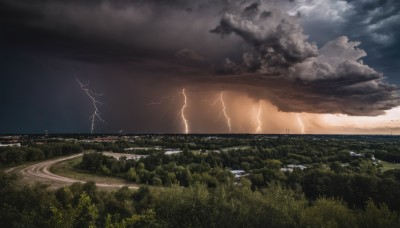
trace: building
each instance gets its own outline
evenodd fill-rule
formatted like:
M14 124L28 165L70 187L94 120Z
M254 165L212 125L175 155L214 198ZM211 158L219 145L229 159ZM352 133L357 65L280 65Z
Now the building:
M359 154L353 151L349 151L350 156L355 157L363 157L363 154Z
M182 153L183 151L179 149L165 149L165 155L170 155Z
M21 147L21 143L17 143L3 144L0 143L0 147Z
M286 167L280 169L280 171L285 172L291 172L295 169L299 169L302 170L307 169L307 167L303 165L299 165L289 164L291 165L287 165Z
M248 176L248 174L243 170L230 170L230 172L234 175L235 179L239 179L244 176Z

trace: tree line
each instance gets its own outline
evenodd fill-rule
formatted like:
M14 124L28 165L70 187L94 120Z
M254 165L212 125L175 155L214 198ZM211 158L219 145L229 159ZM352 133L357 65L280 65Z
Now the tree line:
M397 227L400 222L400 218L398 214L392 211L384 204L376 204L372 201L366 201L364 207L360 209L347 206L344 202L338 199L326 197L320 197L310 203L303 194L274 184L255 191L251 189L251 183L244 178L239 185L232 183L220 184L213 188L198 184L185 188L174 185L168 188L155 188L144 186L137 190L131 190L126 187L110 192L101 191L91 182L83 184L77 183L51 191L46 185L20 186L15 184L15 176L0 173L0 194L4 197L0 197L0 220L4 227L150 227L298 227Z
M60 156L64 156L68 155L82 152L82 147L80 144L70 143L50 143L46 144L38 144L21 147L0 147L0 165L9 164L20 164L24 162L34 161L38 161L52 158Z

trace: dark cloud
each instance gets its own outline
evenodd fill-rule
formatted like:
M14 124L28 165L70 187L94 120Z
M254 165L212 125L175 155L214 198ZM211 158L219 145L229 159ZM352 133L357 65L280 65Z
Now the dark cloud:
M359 36L368 38L368 42L374 42L379 46L389 46L396 45L395 42L400 36L400 32L396 29L400 24L400 4L398 1L387 0L383 1L372 1L352 2L349 4L354 4L354 8L355 12L349 16L349 19L354 20L357 25L355 33L356 31L359 32Z
M106 119L118 119L118 130L133 116L140 120L137 129L146 129L145 121L151 111L147 106L138 112L135 107L146 103L143 99L151 100L155 97L169 95L184 86L190 87L192 91L208 93L223 89L245 93L256 99L268 100L284 112L343 113L353 115L377 115L399 105L398 88L388 83L381 72L393 82L397 79L386 72L395 72L400 56L398 50L399 2L394 0L379 1L293 0L282 1L178 0L90 1L32 0L0 0L0 39L1 77L5 77L0 86L2 96L14 97L14 104L21 95L11 86L7 86L7 80L13 81L12 85L18 85L19 81L35 80L38 85L52 84L52 93L60 93L55 87L75 85L72 68L81 74L80 78L100 81L101 89L107 88L108 103L114 112ZM23 90L32 97L41 89L28 89L32 83L27 83ZM47 103L42 101L56 96L41 96L36 103ZM26 101L27 106L34 110L35 102ZM0 119L6 119L12 114L3 114ZM68 116L68 111L63 109L62 116ZM47 69L56 64L60 69ZM47 102L59 105L59 100ZM349 40L362 40L362 44ZM153 129L162 123L152 125ZM18 111L6 111L13 114ZM8 105L14 109L16 105Z
M180 50L175 53L175 56L181 59L186 60L195 61L195 62L199 61L203 61L204 59L204 57L203 57L197 53L193 50L185 48L181 50Z
M268 11L264 11L260 14L260 18L264 19L270 17L272 14L272 12Z
M218 26L209 32L224 35L236 34L249 44L252 52L243 52L243 62L240 64L232 63L228 58L222 67L224 73L235 73L239 74L254 72L258 74L256 79L252 82L253 78L246 75L246 82L240 82L275 91L264 98L269 99L274 97L272 102L284 111L327 113L342 113L352 115L381 115L384 111L400 105L400 99L398 93L398 88L385 82L382 74L364 64L360 59L367 54L357 47L361 42L349 42L348 38L343 36L329 42L320 49L314 44L308 42L307 37L294 19L288 16L283 16L270 21L251 20L239 14L230 14L226 13L222 18ZM267 77L263 78L259 74L271 75L280 75L280 80L278 85ZM256 99L264 99L262 95L256 95ZM250 70L246 66L251 66Z
M202 26L206 26L205 23L199 23L193 28L189 24L195 24L199 16L199 11L191 13L177 6L181 5L181 1L168 2L136 1L129 2L123 1L90 1L86 2L76 1L19 1L19 2L4 0L2 4L0 24L2 28L1 40L4 45L23 52L48 53L59 57L84 61L102 62L106 61L124 63L134 60L143 59L157 59L161 60L170 59L176 51L184 48L193 49L202 48L200 40L216 39L202 31ZM191 35L189 37L182 37L183 32ZM210 42L210 44L221 45L217 42ZM218 48L209 48L217 52Z
M256 2L255 2L244 8L242 15L245 17L252 17L256 15L257 15L257 14L259 10L259 6L260 4Z
M327 0L322 1L316 0L310 0L306 1L298 1L297 6L293 10L293 14L297 11L301 13L301 22L310 38L322 45L335 37L346 35L352 40L359 40L363 42L362 46L369 55L364 58L369 65L382 72L393 82L399 83L400 79L398 76L400 72L400 66L397 64L400 60L400 54L397 50L399 49L400 30L396 29L400 26L400 2L395 0L378 0L374 1L366 0L349 0L345 1Z

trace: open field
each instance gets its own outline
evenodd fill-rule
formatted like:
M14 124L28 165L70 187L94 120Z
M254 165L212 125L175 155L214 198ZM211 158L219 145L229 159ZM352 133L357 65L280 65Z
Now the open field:
M247 145L245 146L239 146L231 147L223 148L222 151L239 150L239 149L243 150L250 149L253 147Z
M383 161L380 162L380 163L382 166L381 171L383 172L394 169L400 169L400 163L391 163Z

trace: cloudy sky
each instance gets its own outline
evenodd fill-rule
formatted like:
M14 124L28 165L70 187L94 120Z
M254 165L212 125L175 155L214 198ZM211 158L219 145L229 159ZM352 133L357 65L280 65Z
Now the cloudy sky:
M126 133L282 133L289 129L291 133L330 134L400 134L400 99L399 95L400 75L400 2L396 0L276 0L253 1L242 0L114 0L104 1L19 0L0 0L0 95L2 99L0 113L0 133L43 133L45 129L52 133L90 132L93 124L93 133L115 133L122 130Z

